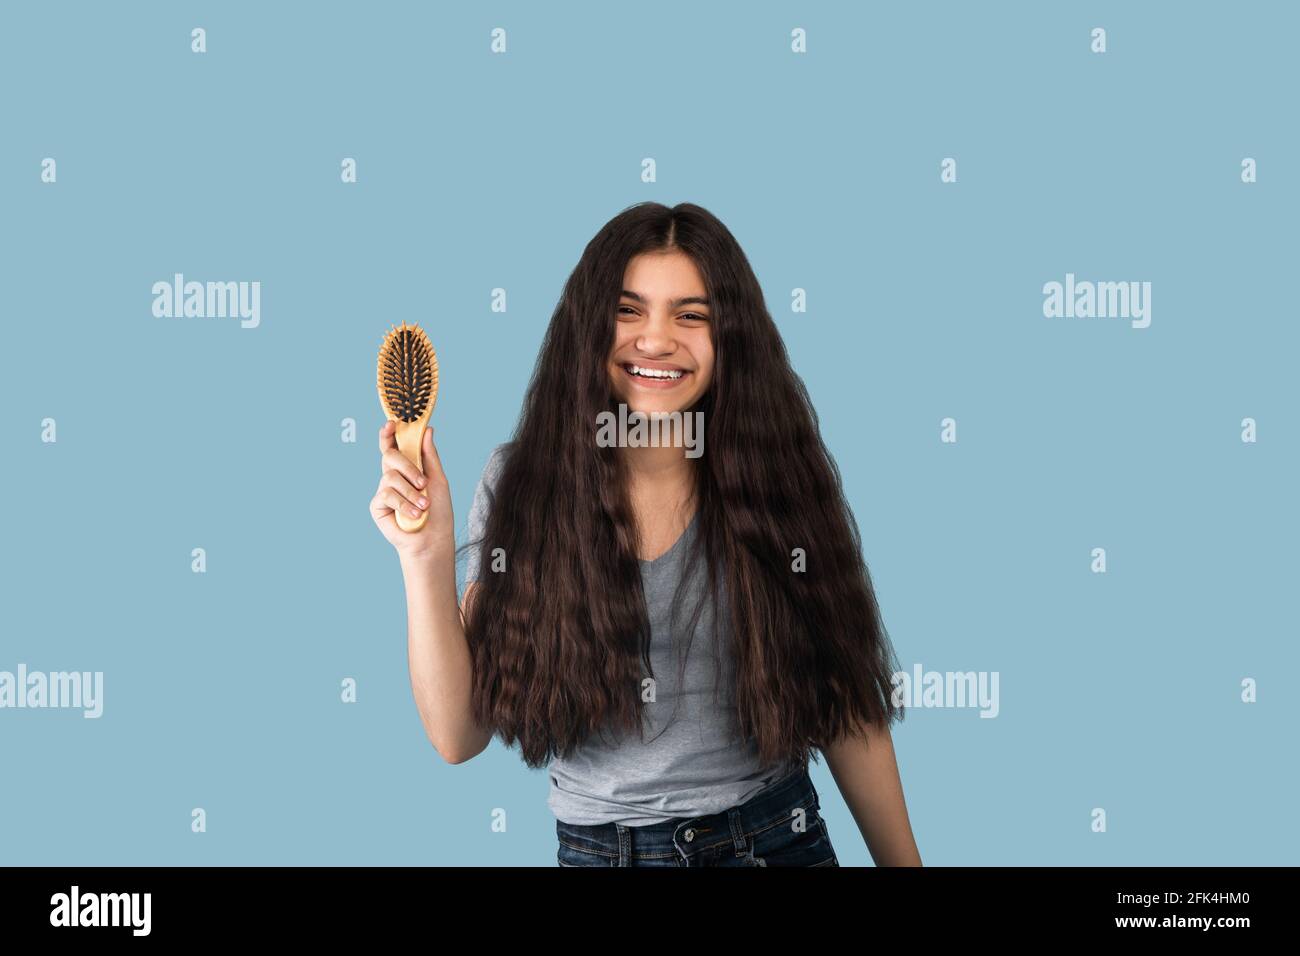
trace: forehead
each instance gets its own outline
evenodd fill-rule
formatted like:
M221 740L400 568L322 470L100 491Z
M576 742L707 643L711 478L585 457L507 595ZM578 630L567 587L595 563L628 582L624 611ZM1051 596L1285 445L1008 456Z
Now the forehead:
M642 254L632 258L626 268L622 287L626 295L630 293L632 298L647 302L674 300L690 297L703 299L708 294L702 277L693 260L679 252L665 253Z

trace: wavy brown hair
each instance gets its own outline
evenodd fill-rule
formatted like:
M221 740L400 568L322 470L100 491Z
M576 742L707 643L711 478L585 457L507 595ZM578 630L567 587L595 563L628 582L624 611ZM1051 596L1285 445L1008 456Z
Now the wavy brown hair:
M748 259L724 223L698 205L642 203L623 210L588 243L553 313L490 503L478 552L483 563L466 613L465 634L473 658L473 714L534 768L569 752L594 731L643 728L641 683L649 664L650 630L638 558L636 521L628 499L620 450L596 444L598 413L617 408L607 369L626 266L637 254L678 249L693 259L707 288L715 362L712 384L693 410L704 412L705 453L695 463L697 513L692 560L705 560L717 646L733 654L736 682L729 695L740 731L756 741L762 761L804 761L842 736L903 715L891 696L895 660L861 551L860 535L805 387L793 370ZM504 548L506 572L489 572L488 554ZM806 553L806 571L792 570L795 548Z

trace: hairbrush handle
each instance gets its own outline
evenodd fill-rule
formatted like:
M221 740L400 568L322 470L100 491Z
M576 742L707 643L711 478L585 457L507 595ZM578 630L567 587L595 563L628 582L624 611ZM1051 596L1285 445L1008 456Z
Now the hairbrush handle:
M412 422L396 421L396 439L398 450L423 473L421 460L423 434L426 428L427 416L422 416L419 420ZM428 511L426 507L418 518L412 518L406 510L398 509L395 516L400 529L407 532L419 532L428 520Z

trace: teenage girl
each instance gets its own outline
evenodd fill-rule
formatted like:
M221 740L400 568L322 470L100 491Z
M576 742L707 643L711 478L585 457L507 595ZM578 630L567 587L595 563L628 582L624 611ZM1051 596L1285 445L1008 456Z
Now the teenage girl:
M414 697L428 737L443 758L453 764L472 759L497 735L531 767L548 766L560 866L838 866L807 763L820 751L877 865L919 865L888 726L903 713L891 696L894 659L862 554L859 533L803 383L794 373L747 258L727 227L700 206L644 203L620 212L588 244L552 316L512 439L493 450L477 489L469 521L467 587L458 601L453 505L430 429L424 433L421 470L397 451L392 422L380 429L381 479L369 509L380 530L399 552L407 596L409 665ZM649 445L630 432L611 442L607 422L642 412L683 440ZM402 532L393 518L396 509L429 516L421 532Z

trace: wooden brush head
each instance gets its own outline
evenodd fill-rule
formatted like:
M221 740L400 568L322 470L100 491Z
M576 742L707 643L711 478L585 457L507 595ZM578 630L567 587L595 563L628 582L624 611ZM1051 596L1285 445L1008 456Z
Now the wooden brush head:
M378 356L378 391L382 407L389 420L407 423L427 423L436 401L438 389L438 366L436 354L424 330L417 325L404 323L399 327L392 327L383 339Z

